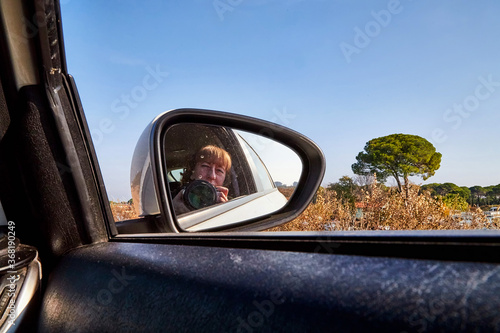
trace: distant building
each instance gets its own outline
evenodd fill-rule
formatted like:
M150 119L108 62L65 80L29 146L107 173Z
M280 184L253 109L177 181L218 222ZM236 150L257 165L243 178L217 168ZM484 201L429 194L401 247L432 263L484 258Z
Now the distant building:
M377 205L367 205L367 203L363 202L357 202L355 203L356 213L356 219L358 220L364 217L365 215L365 211L369 208L373 210L374 208L383 209L385 207L379 204Z

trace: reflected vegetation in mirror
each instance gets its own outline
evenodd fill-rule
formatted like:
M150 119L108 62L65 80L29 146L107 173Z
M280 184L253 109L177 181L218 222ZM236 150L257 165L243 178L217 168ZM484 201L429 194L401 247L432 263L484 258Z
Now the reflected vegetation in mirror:
M271 214L284 206L292 195L302 173L302 164L296 153L284 145L262 136L226 127L189 123L174 125L167 130L162 141L164 152L168 184L173 207L180 228L189 231L196 231L228 225Z

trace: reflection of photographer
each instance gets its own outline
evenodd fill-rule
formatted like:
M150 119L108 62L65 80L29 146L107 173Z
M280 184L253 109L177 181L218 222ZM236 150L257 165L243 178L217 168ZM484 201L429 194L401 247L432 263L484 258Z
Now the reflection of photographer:
M229 189L224 186L226 182L226 177L229 173L231 166L231 157L225 150L215 146L210 145L202 148L195 154L182 175L182 187L174 196L173 203L175 211L177 215L208 206L212 204L227 202ZM205 182L198 182L200 180Z

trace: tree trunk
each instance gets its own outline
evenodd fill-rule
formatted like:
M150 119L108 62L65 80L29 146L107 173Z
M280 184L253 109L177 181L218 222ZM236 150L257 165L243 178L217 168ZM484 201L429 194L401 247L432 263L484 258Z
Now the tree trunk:
M408 175L404 175L404 179L405 195L405 203L406 205L409 195L409 184Z
M398 188L398 192L401 193L402 193L402 186L400 181L399 176L396 172L391 172L397 183Z

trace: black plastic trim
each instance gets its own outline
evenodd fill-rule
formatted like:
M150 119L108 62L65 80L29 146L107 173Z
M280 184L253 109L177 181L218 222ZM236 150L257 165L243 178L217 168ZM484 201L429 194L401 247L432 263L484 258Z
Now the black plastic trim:
M100 205L103 217L106 221L105 225L107 229L109 237L111 237L118 234L114 219L109 205L109 201L103 179L100 169L97 157L86 118L83 110L83 106L77 89L75 81L73 76L66 73L64 73L64 81L66 89L68 89L73 105L75 113L82 135L86 149L86 154L92 170L94 185L98 192Z
M268 232L214 233L153 234L119 235L109 241L167 244L228 248L241 248L280 251L332 254L357 255L367 256L460 261L483 262L500 262L500 232L475 230L477 231L430 231L422 232L416 231L380 232L376 231L340 232Z

